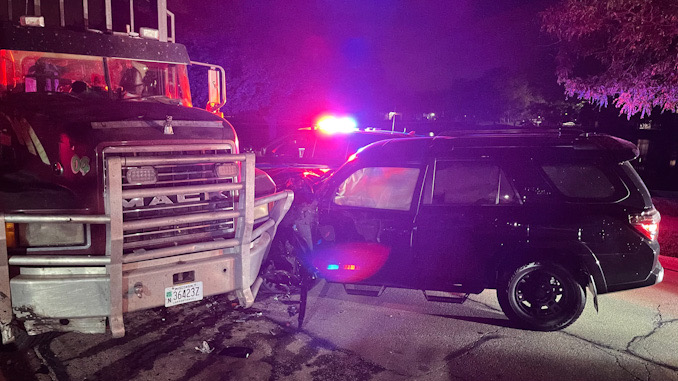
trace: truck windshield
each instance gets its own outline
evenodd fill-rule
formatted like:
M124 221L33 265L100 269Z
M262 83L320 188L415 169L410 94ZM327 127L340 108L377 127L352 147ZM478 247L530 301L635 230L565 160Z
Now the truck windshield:
M175 99L181 104L191 107L191 100L186 68L184 64L178 64L89 56L6 50L0 50L0 95L4 96L10 93L30 93L51 92L70 93L76 95L84 93L109 97L113 99L141 99L152 97Z

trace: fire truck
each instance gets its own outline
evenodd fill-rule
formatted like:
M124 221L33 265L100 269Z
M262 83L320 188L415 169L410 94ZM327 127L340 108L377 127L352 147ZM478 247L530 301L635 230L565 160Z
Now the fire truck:
M167 9L166 0L143 1L144 10L132 0L24 1L1 0L0 5L0 223L0 326L3 343L11 343L18 337L56 331L71 331L125 335L124 313L156 307L182 305L212 295L232 293L242 307L251 307L261 281L256 277L279 224L293 201L292 191L275 192L275 185L265 173L255 170L254 154L239 152L235 129L217 113L225 101L225 73L220 66L190 61L185 47L175 42L175 15ZM210 102L207 110L193 107L188 79L188 66L205 66Z

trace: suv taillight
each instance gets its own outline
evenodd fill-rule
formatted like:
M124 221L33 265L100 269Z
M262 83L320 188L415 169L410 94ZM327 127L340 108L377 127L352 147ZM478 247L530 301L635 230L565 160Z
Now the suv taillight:
M642 213L629 215L629 221L632 226L645 237L651 240L656 240L658 235L658 231L659 223L661 219L660 213L653 207L653 208L643 211Z

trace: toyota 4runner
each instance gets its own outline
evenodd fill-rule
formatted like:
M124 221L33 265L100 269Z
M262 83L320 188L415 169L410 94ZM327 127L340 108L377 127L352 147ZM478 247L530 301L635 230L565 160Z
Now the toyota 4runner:
M500 306L506 315L520 326L537 330L549 331L561 329L573 323L583 311L588 287L597 309L597 295L661 283L664 271L658 260L659 248L657 237L660 215L653 206L648 190L630 163L639 153L632 143L608 135L584 134L578 131L544 131L532 132L521 130L461 134L455 137L410 138L381 141L371 144L346 163L323 183L318 193L318 223L314 249L306 260L326 281L344 283L347 292L378 295L387 287L422 289L429 300L461 302L471 293L479 293L486 289L496 289Z

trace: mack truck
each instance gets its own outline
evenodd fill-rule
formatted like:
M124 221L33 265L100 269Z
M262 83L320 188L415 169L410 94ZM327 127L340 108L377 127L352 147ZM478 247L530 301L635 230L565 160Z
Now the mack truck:
M0 5L0 241L0 327L3 345L22 337L57 331L109 333L114 337L125 336L125 313L157 307L169 307L197 301L208 296L229 293L244 309L252 305L261 281L257 275L279 224L293 201L292 191L277 192L269 176L255 169L254 154L240 152L235 128L217 112L225 101L225 76L223 67L191 61L184 46L175 42L175 19L164 0L144 1L145 10L131 0L21 1L1 0ZM205 67L210 100L207 110L192 106L187 67Z

